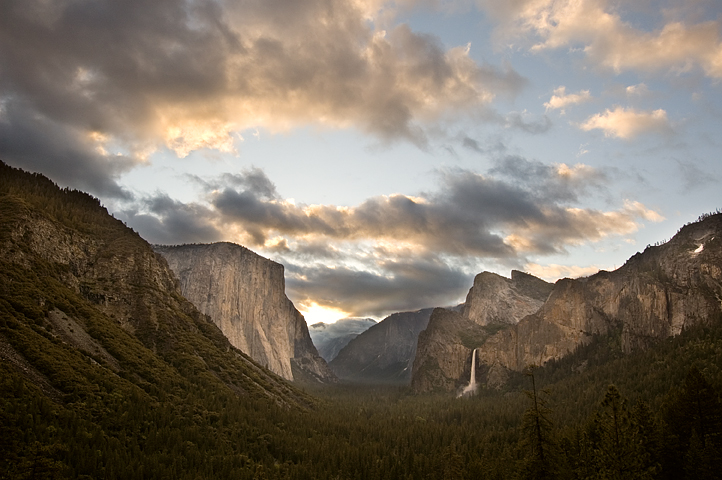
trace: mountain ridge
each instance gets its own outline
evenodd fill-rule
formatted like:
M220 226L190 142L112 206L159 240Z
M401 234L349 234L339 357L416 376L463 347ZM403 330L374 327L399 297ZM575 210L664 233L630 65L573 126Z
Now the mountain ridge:
M332 361L345 346L354 338L365 331L372 326L378 324L375 320L368 318L345 318L330 324L319 322L314 324L309 327L309 332L313 342L322 358L328 362Z
M339 378L349 381L364 383L375 383L406 384L410 382L418 335L427 325L433 309L429 308L411 312L400 312L392 314L351 340L328 365Z
M686 325L712 321L720 315L722 299L722 213L701 216L700 221L684 226L670 241L658 246L650 247L628 259L623 266L613 272L601 271L592 276L578 279L562 279L556 282L548 297L538 310L490 336L477 334L476 340L464 345L460 334L474 337L473 321L448 320L448 315L432 315L430 325L436 326L429 333L420 335L419 350L427 353L417 357L414 371L419 373L411 381L416 392L437 390L452 391L468 381L471 352L477 348L479 382L495 388L503 385L510 372L518 372L533 364L540 365L559 358L590 341L594 335L618 335L624 353L646 348L662 338L679 334ZM440 373L439 367L422 369L424 362L438 363L438 356L449 355L448 347L442 347L444 343L457 344L455 366ZM445 322L450 326L447 332L438 324ZM433 331L445 338L432 338Z

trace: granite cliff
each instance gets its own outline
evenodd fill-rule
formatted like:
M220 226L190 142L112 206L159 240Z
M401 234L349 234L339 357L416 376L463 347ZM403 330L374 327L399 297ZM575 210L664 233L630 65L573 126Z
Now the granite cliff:
M460 361L451 362L456 366L442 369L444 381L439 380L440 373L430 367L442 356L450 354L449 342L458 350L463 346L469 359L473 350L478 347L477 381L492 386L501 386L510 371L521 371L531 364L543 364L552 359L557 359L590 342L595 335L611 335L619 340L623 352L627 353L650 346L660 339L679 334L687 325L720 321L722 316L722 215L716 213L684 227L670 241L658 246L650 247L632 257L620 268L612 272L602 271L587 278L559 280L538 310L519 319L517 323L488 336L479 334L472 319L449 321L446 315L432 315L428 331L421 334L412 383L416 391L444 390L451 391L468 381L469 368L460 366ZM499 318L497 304L487 303L490 314L478 314L474 318ZM508 295L502 295L502 302L507 303ZM470 305L464 313L475 311Z
M232 243L216 243L203 245L155 246L155 250L164 257L180 281L181 292L202 312L212 319L233 345L262 365L286 379L293 380L295 373L326 382L336 380L325 361L319 355L312 341L304 318L285 294L284 269L282 265L262 257L243 247Z
M97 404L108 401L111 395L134 395L138 403L149 404L172 396L178 403L178 392L214 391L220 395L249 396L286 405L306 402L304 395L233 347L214 324L182 296L178 282L166 262L138 234L110 215L97 199L78 191L59 188L44 176L24 172L0 163L0 356L5 373L19 376L59 405L76 402L97 414L104 412Z
M443 309L436 309L431 316L428 328L419 335L417 356L414 360L412 386L415 391L423 392L436 390L451 391L468 382L473 349L480 345L493 334L516 324L524 317L537 311L543 304L552 290L553 285L526 273L513 270L510 279L491 272L483 272L476 276L467 297L461 313L449 312Z
M544 303L552 290L553 285L529 274L513 270L510 279L491 272L484 272L476 276L473 285L468 294L464 305L463 316L479 325L512 325L517 323L526 316L536 312Z
M340 379L364 383L381 383L406 384L410 381L413 362L416 354L418 334L427 327L432 309L423 309L415 312L404 312L392 314L351 340L328 365Z

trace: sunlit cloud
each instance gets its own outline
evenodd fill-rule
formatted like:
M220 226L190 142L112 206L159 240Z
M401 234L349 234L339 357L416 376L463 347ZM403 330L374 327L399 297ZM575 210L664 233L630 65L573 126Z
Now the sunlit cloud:
M650 91L648 87L645 83L640 83L640 84L628 86L625 90L628 96L644 97L650 94Z
M552 110L560 110L560 113L564 114L565 110L568 106L586 102L592 98L590 94L589 90L583 90L574 94L566 94L566 86L561 86L556 89L548 102L544 103L547 111Z
M300 302L296 305L308 324L310 325L321 322L328 324L333 323L343 318L348 317L349 313L337 308L322 306L312 301L310 302Z
M691 24L670 20L655 31L643 31L624 21L616 6L608 0L523 0L512 2L499 2L491 0L478 0L479 4L499 22L497 35L507 42L513 39L529 39L531 52L582 45L584 54L595 64L611 69L617 73L630 70L684 72L697 68L710 78L722 78L722 40L720 36L721 20Z
M184 0L140 1L98 8L72 2L14 2L3 9L0 48L0 94L2 109L0 156L20 166L30 166L29 155L62 171L66 163L84 164L83 170L104 163L122 163L117 172L147 161L149 153L166 148L183 158L200 149L236 156L241 131L282 132L308 125L334 129L355 129L382 143L410 142L426 150L429 130L439 123L477 117L497 96L514 97L528 82L509 66L499 66L473 61L469 44L446 47L437 36L418 33L394 19L394 5L379 1L338 2L330 9L326 3L277 0L244 2ZM95 133L113 139L131 160L113 158L100 142L72 142L79 155L64 156L61 149L43 149L40 139L48 134L43 122L82 137ZM88 190L97 193L113 190L121 194L112 173ZM85 188L86 183L68 175L68 183ZM57 145L71 147L70 137Z
M665 110L661 109L650 111L638 111L632 108L615 107L614 111L607 109L604 113L596 114L592 116L579 126L582 130L587 131L598 129L602 130L606 136L626 139L630 139L645 133L670 133L672 129Z
M396 311L451 304L462 300L470 281L483 264L522 266L528 263L525 257L565 254L570 248L636 232L645 221L656 222L663 219L657 212L634 200L608 210L585 208L579 204L590 195L604 192L610 180L606 173L588 165L546 165L519 157L504 157L486 175L461 169L439 170L436 190L421 193L374 196L354 206L312 205L286 201L260 168L193 181L206 190L206 203L179 203L162 194L144 199L135 210L126 210L122 218L153 243L175 243L232 240L265 254L285 265L288 292L310 314L325 312L314 308L342 310L337 319L348 315L381 317Z

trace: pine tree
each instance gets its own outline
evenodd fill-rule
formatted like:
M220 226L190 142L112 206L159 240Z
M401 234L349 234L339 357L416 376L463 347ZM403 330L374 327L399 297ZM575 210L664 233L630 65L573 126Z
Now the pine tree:
M546 397L549 392L541 391L545 395L540 395L537 391L534 373L534 367L530 367L526 374L532 380L532 390L524 392L532 403L523 415L522 428L521 446L526 452L520 471L520 478L540 480L557 478L558 464L558 457L552 434L551 409L547 406Z
M715 471L720 471L718 467L722 462L722 408L717 393L697 368L692 366L680 390L673 398L666 411L665 419L664 478L683 478L686 472L687 478L695 478L696 472L710 468Z
M643 429L639 428L626 405L626 401L614 385L610 385L601 404L601 410L595 416L593 429L597 431L591 436L594 452L594 468L597 473L597 478L614 480L631 479L652 479L657 467L652 460L651 455L645 448ZM644 419L645 429L650 429L649 419Z

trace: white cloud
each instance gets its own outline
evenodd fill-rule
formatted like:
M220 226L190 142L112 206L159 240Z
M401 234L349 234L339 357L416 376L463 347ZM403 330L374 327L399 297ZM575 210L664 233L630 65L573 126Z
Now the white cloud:
M594 63L611 69L618 73L627 70L684 72L698 67L709 77L722 79L722 41L719 34L722 24L720 20L692 24L671 20L652 31L644 31L636 28L624 20L619 10L608 0L519 0L511 2L498 2L494 0L479 0L480 5L501 23L497 34L505 39L514 38L527 38L532 42L531 51L582 45L585 53Z
M592 98L590 94L589 90L583 90L574 94L566 94L566 86L561 86L555 89L552 96L548 102L544 103L547 111L552 110L560 110L563 115L567 106L585 102Z
M638 111L632 108L628 109L621 107L617 107L613 110L608 109L603 113L596 114L587 119L588 120L579 126L582 130L587 131L595 129L599 129L604 132L605 136L626 139L630 139L644 133L666 133L671 132L671 126L668 119L666 111L662 109L651 111Z
M650 91L648 87L645 83L640 83L640 84L628 86L625 90L627 95L631 97L634 96L639 97L643 97L649 95Z

